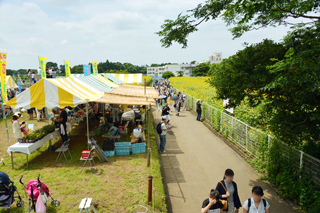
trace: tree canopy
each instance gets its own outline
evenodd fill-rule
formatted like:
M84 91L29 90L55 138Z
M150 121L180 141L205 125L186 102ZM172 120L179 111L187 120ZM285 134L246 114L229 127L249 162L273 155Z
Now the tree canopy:
M196 66L192 72L191 76L207 76L210 69L210 67L209 63L203 63L199 64L198 66Z
M175 77L174 73L170 71L167 71L163 73L162 76L164 79L169 79L171 77Z
M266 1L248 0L206 0L203 4L199 4L196 8L187 11L187 14L183 15L181 12L175 20L166 19L163 25L161 26L162 30L156 33L161 37L161 42L163 47L170 47L174 41L182 45L183 49L187 47L188 40L187 37L192 33L198 31L198 27L201 23L216 19L220 17L224 20L227 26L234 25L230 30L234 38L241 37L246 32L270 26L289 25L296 25L297 23L290 20L300 18L304 20L303 25L312 25L319 21L320 17L316 12L319 12L320 6L320 0L270 0Z

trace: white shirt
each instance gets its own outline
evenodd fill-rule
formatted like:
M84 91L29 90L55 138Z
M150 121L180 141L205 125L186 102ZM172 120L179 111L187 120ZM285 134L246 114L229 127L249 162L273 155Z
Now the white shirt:
M255 205L255 203L253 199L254 198L250 198L251 200L251 204L250 209L248 209L248 200L246 200L243 206L246 210L249 210L249 212L250 213L264 213L266 212L265 209L262 199L261 198L260 203L258 209ZM269 209L270 207L269 203L266 200L266 209Z
M162 121L161 128L162 130L161 135L166 135L166 131L163 131L167 129L166 124L163 122Z
M14 137L18 139L18 138L20 139L22 138L22 134L20 125L18 121L19 120L15 120L12 125L14 136Z
M41 74L41 70L42 69L38 68L37 73L39 76Z
M49 69L48 71L51 76L52 73L52 69Z

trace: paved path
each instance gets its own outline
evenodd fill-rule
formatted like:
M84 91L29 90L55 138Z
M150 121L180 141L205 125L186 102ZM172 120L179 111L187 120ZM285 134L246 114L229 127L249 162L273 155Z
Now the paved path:
M264 189L265 197L271 205L272 212L283 213L289 213L294 212L291 206L278 196L274 190L260 180L257 172L241 157L218 137L211 132L203 123L196 121L195 116L188 112L181 112L179 117L171 113L171 123L172 129L167 132L167 138L166 153L161 155L164 177L166 184L168 195L168 210L175 213L186 212L200 212L203 200L207 198L210 190L216 186L217 182L222 180L225 169L230 168L235 172L234 180L237 184L240 198L242 205L247 198L251 197L251 190L253 186L258 185ZM157 111L153 111L155 122L158 123L161 114ZM240 211L242 213L242 207Z

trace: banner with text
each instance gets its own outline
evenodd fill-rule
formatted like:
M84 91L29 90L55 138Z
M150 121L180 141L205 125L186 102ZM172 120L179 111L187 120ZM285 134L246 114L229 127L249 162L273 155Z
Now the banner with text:
M39 61L41 72L41 78L44 79L46 78L46 65L47 59L48 58L39 56Z
M65 61L65 71L66 77L70 77L71 76L70 67L70 63L67 61Z
M2 98L2 102L4 103L8 101L7 93L6 76L6 64L7 54L5 53L0 53L1 67L0 65L1 77L1 88Z
M83 68L84 76L90 76L91 74L91 66L89 65L83 65Z
M93 61L92 63L93 75L97 75L98 73L97 61Z

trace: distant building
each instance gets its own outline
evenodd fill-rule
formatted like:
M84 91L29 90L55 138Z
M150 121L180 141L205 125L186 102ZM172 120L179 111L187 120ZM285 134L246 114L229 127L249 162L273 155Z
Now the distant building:
M169 71L174 72L172 73L176 76L178 75L178 71L184 71L183 76L189 77L194 69L194 67L195 67L202 63L207 63L209 62L210 64L215 63L220 63L222 60L222 52L216 52L211 56L210 56L208 61L195 62L195 64L172 64L159 67L147 67L147 75L150 76L156 76L161 77L164 72Z
M164 72L169 71L170 71L176 76L178 76L178 71L184 71L183 76L189 77L191 74L193 70L193 68L200 64L196 62L195 64L175 64L167 65L159 67L147 67L147 75L150 76L162 76Z
M219 52L215 52L214 54L213 52L213 55L209 57L209 62L210 64L215 63L220 63L222 60L222 52L218 53Z

